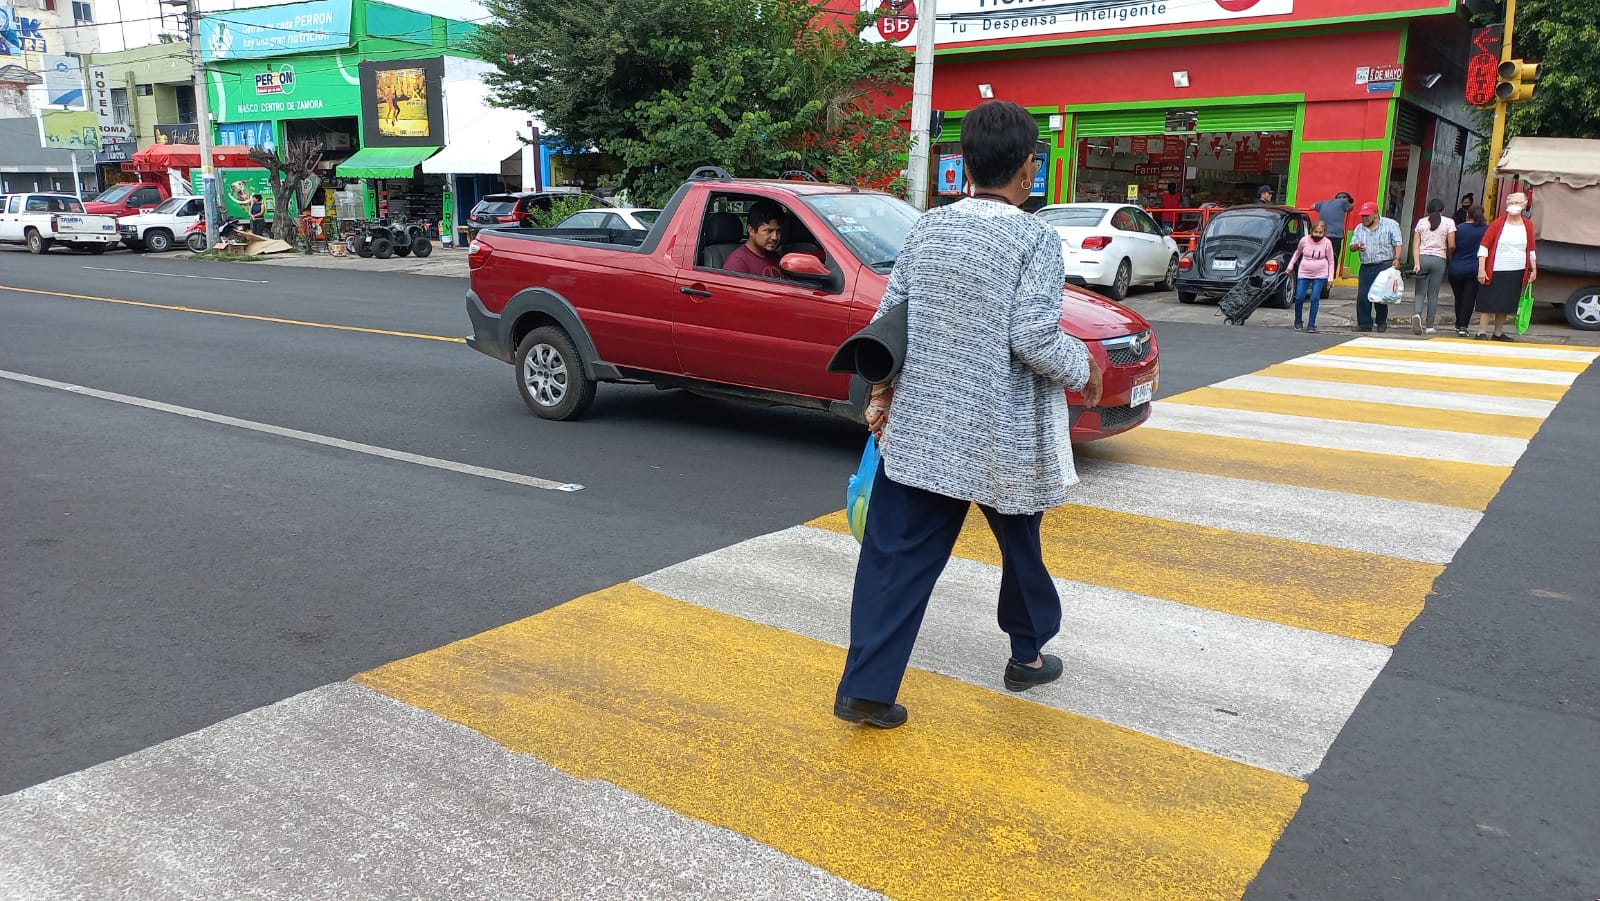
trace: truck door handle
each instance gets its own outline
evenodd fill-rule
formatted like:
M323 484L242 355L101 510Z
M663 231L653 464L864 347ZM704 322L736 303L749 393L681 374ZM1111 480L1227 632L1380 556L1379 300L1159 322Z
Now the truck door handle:
M694 297L708 298L712 296L712 292L699 288L685 286L679 288L682 294Z

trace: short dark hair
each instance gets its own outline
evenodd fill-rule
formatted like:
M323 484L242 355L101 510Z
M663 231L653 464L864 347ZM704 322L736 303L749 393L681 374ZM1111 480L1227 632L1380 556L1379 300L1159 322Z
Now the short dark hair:
M746 223L749 230L756 230L768 222L776 220L781 224L785 217L784 210L777 204L768 200L757 200L747 211Z
M963 119L960 129L960 142L967 175L976 188L989 188L1004 185L1019 171L1035 151L1040 134L1037 120L1020 105L1006 101L987 101L978 105Z
M258 193L254 193L256 194L252 194L252 199L261 199L262 195Z

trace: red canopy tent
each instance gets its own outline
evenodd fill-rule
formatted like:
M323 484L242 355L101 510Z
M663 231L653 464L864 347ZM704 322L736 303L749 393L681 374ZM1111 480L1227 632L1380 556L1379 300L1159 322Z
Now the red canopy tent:
M131 168L140 172L163 172L169 169L201 169L201 158L199 146L192 144L156 144L144 148L134 153L130 160ZM241 168L260 167L248 157L249 148L241 146L219 146L211 148L214 168Z

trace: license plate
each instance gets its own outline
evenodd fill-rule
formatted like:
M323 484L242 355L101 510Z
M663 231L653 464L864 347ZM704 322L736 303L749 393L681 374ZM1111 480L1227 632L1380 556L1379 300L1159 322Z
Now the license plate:
M1133 386L1129 406L1132 407L1137 407L1151 402L1153 396L1154 382L1152 381L1141 384L1137 384Z
M1237 268L1237 260L1219 260L1213 260L1212 268L1221 271L1235 271Z

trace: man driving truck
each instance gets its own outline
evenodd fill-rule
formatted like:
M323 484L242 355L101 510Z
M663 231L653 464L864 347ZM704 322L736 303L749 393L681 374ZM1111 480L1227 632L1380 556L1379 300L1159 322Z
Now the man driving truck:
M784 213L781 207L768 201L758 201L752 205L747 214L747 241L732 252L723 265L724 270L771 278L782 278L782 273L778 265L779 259L777 251L781 241Z

